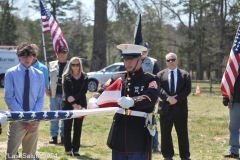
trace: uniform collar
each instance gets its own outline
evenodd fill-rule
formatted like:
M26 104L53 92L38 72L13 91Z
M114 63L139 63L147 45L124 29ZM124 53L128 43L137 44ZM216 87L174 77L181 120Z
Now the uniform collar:
M129 78L130 77L134 77L140 75L142 72L143 74L143 71L142 66L140 69L132 72L127 72Z

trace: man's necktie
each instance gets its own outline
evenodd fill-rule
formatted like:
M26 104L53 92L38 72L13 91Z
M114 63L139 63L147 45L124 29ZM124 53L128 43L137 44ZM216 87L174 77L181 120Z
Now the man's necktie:
M174 78L174 73L175 72L171 71L171 80L170 78L171 86L170 90L171 88L171 94L174 95L175 91Z
M29 111L29 93L30 85L29 70L27 69L24 71L26 72L25 76L24 89L23 105L24 112L25 111Z

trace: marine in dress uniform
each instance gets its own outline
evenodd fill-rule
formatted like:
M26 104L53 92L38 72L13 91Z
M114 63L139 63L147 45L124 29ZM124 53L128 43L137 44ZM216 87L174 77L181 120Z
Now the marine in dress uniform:
M131 44L122 44L117 46L117 48L122 50L122 56L124 60L124 64L127 71L121 72L113 75L108 81L102 89L98 90L98 94L95 94L94 97L97 98L105 89L119 78L122 77L122 88L121 93L122 97L117 100L118 105L122 108L115 113L112 124L108 137L107 144L112 150L112 160L125 160L129 159L134 160L148 160L151 156L150 152L152 148L151 143L152 138L150 135L145 123L147 116L151 114L154 110L155 103L157 102L159 90L159 79L154 75L150 73L144 72L141 66L141 61L140 56L142 52L148 48L143 47L143 46Z

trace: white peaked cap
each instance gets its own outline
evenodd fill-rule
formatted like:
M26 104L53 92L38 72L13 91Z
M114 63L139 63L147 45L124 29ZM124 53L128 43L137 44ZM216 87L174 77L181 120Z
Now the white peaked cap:
M132 58L137 57L141 55L143 51L147 51L147 48L139 45L131 44L121 44L116 47L121 50L122 50L122 52L123 58L128 58L126 57Z

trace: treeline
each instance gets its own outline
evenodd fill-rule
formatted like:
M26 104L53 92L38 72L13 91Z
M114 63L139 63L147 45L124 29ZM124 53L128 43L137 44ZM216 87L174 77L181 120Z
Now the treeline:
M221 79L227 63L227 61L239 23L240 13L240 2L237 0L172 0L165 1L161 0L108 0L99 0L95 1L95 15L101 16L101 12L107 12L96 9L96 3L102 3L111 9L111 13L115 15L114 20L107 18L106 33L103 25L95 26L88 23L90 21L94 21L89 18L90 13L84 12L83 4L78 0L45 0L45 2L61 28L70 50L69 57L76 56L83 58L84 70L87 72L91 70L91 66L96 65L96 61L93 61L92 56L98 52L93 50L93 44L101 41L101 39L94 39L94 30L103 31L106 36L106 51L105 55L99 54L104 60L102 65L108 65L112 63L120 61L120 52L116 49L116 45L123 43L133 43L133 37L137 15L140 11L142 15L142 32L143 40L149 43L150 48L150 52L149 56L156 58L158 61L160 69L165 68L165 55L170 52L174 52L178 55L179 63L179 67L187 70L191 73L192 79L196 79L200 80L212 78ZM34 43L38 45L43 54L41 25L40 20L33 21L27 18L23 19L11 13L18 8L13 7L14 0L6 0L0 2L0 45L17 45L23 41ZM47 55L47 61L55 60L56 58L53 48L50 34L45 34L45 39ZM72 18L67 18L66 13L66 9L74 13ZM37 3L34 1L29 5L39 11ZM41 53L39 59L43 62L45 57Z

